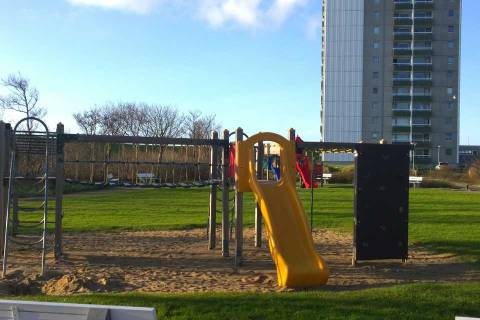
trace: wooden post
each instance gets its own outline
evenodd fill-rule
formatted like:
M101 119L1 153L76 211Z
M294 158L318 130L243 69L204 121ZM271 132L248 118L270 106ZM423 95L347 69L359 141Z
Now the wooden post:
M56 180L55 189L55 237L54 251L55 259L58 260L61 258L63 252L62 249L62 231L63 209L63 200L64 178L64 142L63 138L64 130L64 125L58 122L56 132L56 161L55 176Z
M19 215L18 217L19 211L19 203L18 194L19 193L15 192L12 195L12 236L16 236L18 234L19 220ZM18 171L19 164L18 157L16 157L16 161L13 165L15 169L14 170L15 175L18 176L19 174L18 175L19 169Z
M290 128L288 133L289 137L289 140L295 144L296 133L295 129L291 128ZM296 180L295 178L294 183L296 186ZM293 151L296 153L296 150ZM296 157L296 155L294 156ZM296 162L296 158L295 159ZM312 169L313 171L313 168Z
M230 176L230 162L229 137L229 131L225 129L223 133L223 139L225 140L226 144L223 149L222 162L223 167L222 168L222 257L229 257L229 240L230 242L229 233L230 226L229 219L229 213L230 209L229 202L229 190L230 186L229 182Z
M236 223L235 228L235 244L236 242L235 251L235 266L239 266L242 264L243 246L243 193L238 191L237 186L235 186L235 219ZM243 129L239 127L236 131L236 141L243 141ZM238 152L238 150L235 151Z
M269 159L270 156L270 151L271 145L269 142L266 146L266 154ZM266 180L270 180L270 170L271 169L267 168L266 175ZM268 158L267 161L269 161Z
M5 186L5 179L4 179L8 172L8 161L10 152L9 147L10 144L8 140L7 124L1 121L0 122L0 185L0 247L3 248L3 244L5 236L5 221L6 217L7 197L7 189Z
M79 174L79 163L77 162L75 165L75 181L78 182L80 181ZM75 159L76 161L79 161L80 157L79 156L79 151L78 149L76 150ZM80 145L77 145L77 148L80 148Z
M209 234L209 250L214 249L216 245L216 222L217 200L217 184L213 182L218 179L218 146L213 144L211 148L210 167L210 177L212 181L210 188L210 193L209 224L208 228ZM211 135L212 140L218 140L218 132L213 131Z
M255 210L255 247L261 247L262 241L262 217L260 205L257 202ZM257 152L257 164L256 162L257 177L258 181L263 179L263 168L264 150L264 146L263 141L258 143Z
M291 128L289 130L289 140L291 141L295 141L296 136L296 132L295 129Z

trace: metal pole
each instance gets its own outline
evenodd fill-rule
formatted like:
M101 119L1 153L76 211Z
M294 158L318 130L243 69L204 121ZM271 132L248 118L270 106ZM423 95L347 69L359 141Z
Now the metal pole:
M45 143L45 151L44 174L44 188L43 217L42 243L41 269L41 276L45 276L46 266L46 250L47 234L49 202L48 203L49 197L49 163L50 165L49 156L49 142L50 137L49 131L47 127L45 127L46 140Z
M223 147L222 166L222 257L229 257L229 231L230 227L229 218L229 190L230 186L229 182L230 170L230 153L228 141L229 141L229 131L224 129L223 135L223 139L228 143Z
M218 178L217 174L218 164L218 148L215 144L211 146L210 175L212 182L210 188L210 196L209 219L209 226L208 230L209 238L209 250L214 249L216 245L216 229L217 193L217 184L213 182ZM218 132L214 131L211 133L212 140L218 140Z
M437 154L438 164L440 167L440 150L441 146L439 144L437 147Z
M4 278L6 274L7 270L7 265L8 265L7 261L8 255L8 227L10 216L11 200L12 202L11 196L13 188L13 182L15 175L15 153L13 150L11 153L10 160L9 173L10 171L9 177L7 197L7 205L5 217L4 222L5 222L4 229L3 249L2 272L2 278Z
M56 152L55 185L55 240L54 251L55 259L59 260L61 257L63 252L62 243L62 237L63 203L64 175L64 141L63 136L64 130L64 126L62 123L58 123L56 131L56 143L57 145Z
M314 201L314 172L315 164L314 153L312 150L311 156L312 154L312 159L311 176L310 195L310 224L311 232L313 232L313 221Z
M235 244L236 242L235 251L235 266L239 266L242 264L243 246L243 193L238 191L237 185L235 185L235 216L236 220L235 231ZM243 141L243 129L239 127L236 131L236 141ZM235 151L238 152L238 150Z
M262 217L260 205L257 202L255 210L255 247L261 247L262 241ZM264 150L264 146L263 141L258 143L257 152L257 161L256 165L257 175L257 179L262 180L263 178L263 168Z

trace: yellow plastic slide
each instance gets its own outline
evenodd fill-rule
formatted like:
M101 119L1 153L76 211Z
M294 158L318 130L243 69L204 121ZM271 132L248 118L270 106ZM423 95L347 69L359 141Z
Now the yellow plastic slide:
M326 283L329 275L329 271L321 257L316 253L311 235L306 220L303 207L295 188L295 145L281 136L273 133L259 133L244 141L237 142L236 149L236 183L240 192L253 192L257 201L260 205L262 215L264 219L272 257L276 265L278 285L282 287L309 287L322 285ZM263 141L272 141L278 143L280 150L281 181L258 181L256 177L255 165L254 144Z

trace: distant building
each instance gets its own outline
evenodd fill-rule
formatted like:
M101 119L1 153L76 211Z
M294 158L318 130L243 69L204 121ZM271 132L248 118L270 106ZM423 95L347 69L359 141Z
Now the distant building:
M339 142L377 142L381 139L395 143L415 143L415 164L431 165L439 161L437 151L440 150L440 162L458 163L459 126L459 69L461 0L323 0L323 25L321 127L321 135L324 141ZM330 160L349 160L352 156L344 155Z
M480 145L473 146L471 145L460 145L459 148L459 165L463 167L468 165L472 162L476 160L480 160Z

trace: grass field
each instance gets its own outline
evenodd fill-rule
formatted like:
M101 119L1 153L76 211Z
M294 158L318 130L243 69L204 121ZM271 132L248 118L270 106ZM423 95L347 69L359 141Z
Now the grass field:
M266 294L174 294L170 295L129 293L123 294L101 294L64 297L23 297L27 299L51 300L68 302L154 306L158 309L159 319L376 319L454 319L454 315L467 315L480 317L480 283L435 283L405 285L382 288L340 292L319 291L315 292ZM198 189L142 189L108 190L65 195L65 225L66 232L74 232L120 230L149 230L180 229L206 226L208 207L208 188ZM455 191L440 189L419 189L410 190L410 242L424 245L435 251L455 253L466 260L480 263L480 193ZM332 187L315 190L314 215L314 226L330 228L351 233L353 212L353 189L349 187ZM245 194L245 219L247 225L252 225L254 204L251 194ZM301 190L300 194L309 215L309 190Z
M174 295L162 294L142 294L138 293L122 294L103 294L85 295L65 297L22 297L28 299L64 302L105 304L116 304L138 306L154 306L157 310L159 319L299 319L392 319L453 320L455 315L480 316L480 284L415 284L357 291L333 292L324 291L291 293L263 294L178 294Z
M65 215L64 226L66 232L78 232L108 230L150 230L181 229L207 226L209 193L208 188L186 189L129 189L79 193L65 196L64 206ZM472 260L480 261L480 193L454 191L443 189L426 189L411 189L410 198L410 242L423 244L439 251L456 253ZM351 233L353 220L353 189L349 187L328 187L315 190L314 199L314 226L330 228ZM254 204L252 194L245 194L245 225L253 225ZM308 190L299 190L309 217L310 195Z

